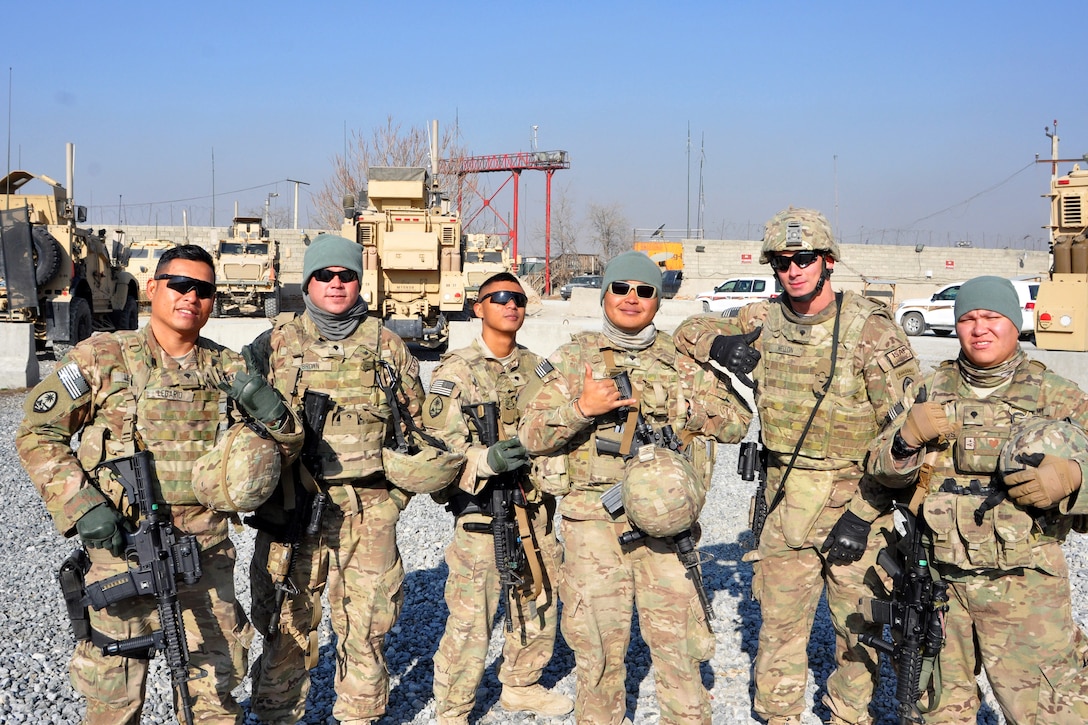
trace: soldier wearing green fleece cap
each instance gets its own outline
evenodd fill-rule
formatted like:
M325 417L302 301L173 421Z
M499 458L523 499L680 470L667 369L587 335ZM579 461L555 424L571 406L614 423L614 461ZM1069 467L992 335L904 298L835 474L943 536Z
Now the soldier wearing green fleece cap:
M974 722L980 706L975 674L983 667L1007 722L1040 724L1088 722L1088 639L1072 618L1068 569L1061 544L1074 527L1082 531L1088 498L1079 495L1088 458L1088 394L1028 356L1018 343L1022 318L1018 296L1009 279L983 275L961 285L954 306L960 355L943 363L924 381L923 394L872 444L868 471L890 488L914 489L926 524L932 532L929 561L935 576L948 584L949 605L944 618L945 645L940 652L935 706L924 714L926 723Z

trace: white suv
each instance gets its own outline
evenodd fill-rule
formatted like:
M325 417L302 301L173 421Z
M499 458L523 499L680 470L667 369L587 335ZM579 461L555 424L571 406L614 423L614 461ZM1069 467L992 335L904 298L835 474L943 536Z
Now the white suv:
M928 328L937 335L946 336L955 332L954 306L956 295L962 283L958 282L941 288L929 298L908 299L898 305L895 314L895 320L908 336L922 335ZM1039 286L1038 281L1018 280L1010 280L1019 297L1022 314L1021 337L1030 337L1034 332L1034 302Z
M703 312L722 312L728 309L737 308L754 301L775 298L782 291L774 276L755 276L728 279L711 291L700 293L695 300L702 302Z

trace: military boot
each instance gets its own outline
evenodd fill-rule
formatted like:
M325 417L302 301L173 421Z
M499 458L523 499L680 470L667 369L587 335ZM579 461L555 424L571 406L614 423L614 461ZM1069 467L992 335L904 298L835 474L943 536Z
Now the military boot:
M507 685L503 686L499 702L504 709L510 712L525 711L548 717L555 717L565 715L571 712L574 707L573 700L565 695L548 690L539 684L527 685L529 686L518 687Z
M468 725L468 715L452 716L436 715L436 721L437 725Z

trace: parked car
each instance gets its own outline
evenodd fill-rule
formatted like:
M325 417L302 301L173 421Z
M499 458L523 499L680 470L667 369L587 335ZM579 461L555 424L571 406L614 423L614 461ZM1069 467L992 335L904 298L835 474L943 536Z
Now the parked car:
M908 299L899 304L895 313L895 320L908 336L918 336L929 330L940 336L952 335L955 330L954 307L956 295L962 283L958 282L941 288L929 298ZM1020 299L1022 315L1021 337L1028 337L1034 334L1034 301L1040 284L1036 281L1020 280L1010 280Z
M602 282L602 275L580 275L574 277L566 284L560 286L560 294L563 300L570 300L572 289L576 287L583 287L600 289Z
M662 295L663 299L672 299L678 292L682 283L683 275L682 270L663 270Z
M728 309L736 308L757 300L776 298L781 292L781 288L775 276L758 276L731 278L726 280L711 291L700 293L695 299L702 302L704 312L722 312Z

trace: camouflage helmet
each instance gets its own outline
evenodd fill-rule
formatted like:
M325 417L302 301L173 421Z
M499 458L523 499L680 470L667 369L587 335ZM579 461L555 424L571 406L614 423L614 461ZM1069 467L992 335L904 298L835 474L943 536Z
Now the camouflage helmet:
M197 500L207 508L225 512L251 512L267 500L277 486L281 471L281 456L275 441L262 437L244 423L235 423L212 449L199 458L194 465L192 483Z
M1064 420L1056 420L1043 417L1029 417L1013 425L1011 435L1002 448L999 459L999 473L1003 474L1022 470L1027 466L1019 456L1039 453L1069 459L1088 454L1088 433L1078 425Z
M705 491L690 461L683 455L669 449L653 446L653 457L639 455L632 458L626 465L622 491L622 499L628 520L652 537L667 537L676 535L692 527L697 520L705 501Z
M827 219L820 212L810 209L788 207L775 215L766 225L759 260L761 264L769 263L771 255L778 252L797 251L827 251L832 259L841 260L840 252Z
M440 491L456 479L465 460L463 453L444 451L422 441L416 454L402 453L390 448L382 448L382 461L386 478L397 487L413 493L428 494Z

